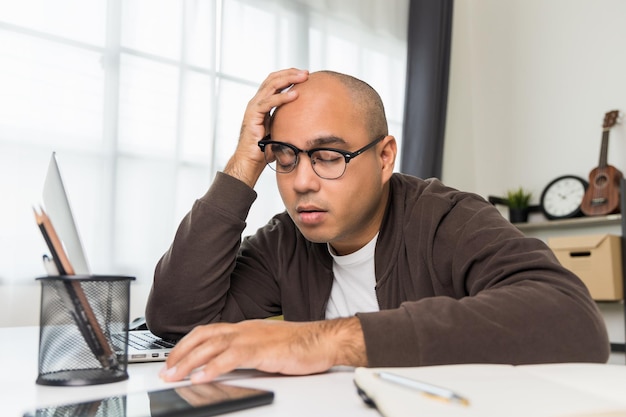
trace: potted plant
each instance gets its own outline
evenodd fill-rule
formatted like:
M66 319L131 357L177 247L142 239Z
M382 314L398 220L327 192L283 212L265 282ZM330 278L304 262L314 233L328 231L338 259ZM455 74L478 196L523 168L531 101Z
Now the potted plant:
M532 197L532 193L523 189L522 187L515 189L507 190L507 205L509 208L509 218L512 223L526 222L528 219L530 201Z

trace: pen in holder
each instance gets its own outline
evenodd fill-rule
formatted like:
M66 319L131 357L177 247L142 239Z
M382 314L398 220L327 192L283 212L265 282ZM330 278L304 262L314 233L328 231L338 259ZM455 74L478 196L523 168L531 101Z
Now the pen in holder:
M36 278L41 282L41 301L39 355L39 375L36 382L42 385L73 386L100 384L119 381L127 379L127 348L130 294L130 282L136 278L125 276L90 275L60 275Z

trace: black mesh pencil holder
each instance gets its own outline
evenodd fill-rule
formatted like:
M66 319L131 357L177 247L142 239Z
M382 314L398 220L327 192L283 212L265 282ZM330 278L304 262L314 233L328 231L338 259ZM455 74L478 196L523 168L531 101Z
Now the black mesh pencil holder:
M24 414L24 417L96 417L127 416L127 411L126 396L115 396L93 401L78 403L46 407L42 407L31 413Z
M130 283L135 277L96 275L74 275L70 276L50 276L37 278L41 283L41 300L38 377L36 383L43 385L70 386L93 385L120 381L128 379L127 368L127 347L130 295Z

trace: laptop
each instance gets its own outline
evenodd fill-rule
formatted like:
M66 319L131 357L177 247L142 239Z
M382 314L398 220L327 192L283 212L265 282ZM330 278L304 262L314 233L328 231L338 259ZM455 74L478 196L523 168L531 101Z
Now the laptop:
M68 259L77 275L90 275L90 270L75 222L72 213L67 194L62 179L55 153L53 152L50 161L43 189L43 204L59 238L63 243ZM174 346L175 342L162 339L150 332L147 328L143 318L138 318L129 324L128 340L122 335L112 335L114 340L117 339L119 343L128 343L128 363L143 362L164 361Z

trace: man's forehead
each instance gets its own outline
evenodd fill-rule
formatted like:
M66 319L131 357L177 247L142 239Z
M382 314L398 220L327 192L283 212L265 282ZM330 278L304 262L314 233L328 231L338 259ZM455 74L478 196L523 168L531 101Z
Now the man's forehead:
M271 128L272 137L276 140L288 142L292 140L297 140L297 146L309 148L324 146L334 146L342 148L351 141L346 138L346 126L351 126L350 130L360 130L361 121L356 112L356 107L352 105L347 89L333 77L327 74L320 73L303 83L294 85L291 89L298 92L298 97L293 101L279 107L272 113Z
M326 74L321 77L291 86L285 91L298 91L298 96L295 100L282 105L276 108L273 113L273 116L277 116L281 113L288 113L290 117L307 117L312 115L311 112L324 113L331 110L333 106L339 106L346 111L350 97L344 86Z
M346 93L346 87L337 77L324 73L312 73L306 81L294 85L290 87L290 90L296 90L301 94L318 94L326 92L342 93Z

